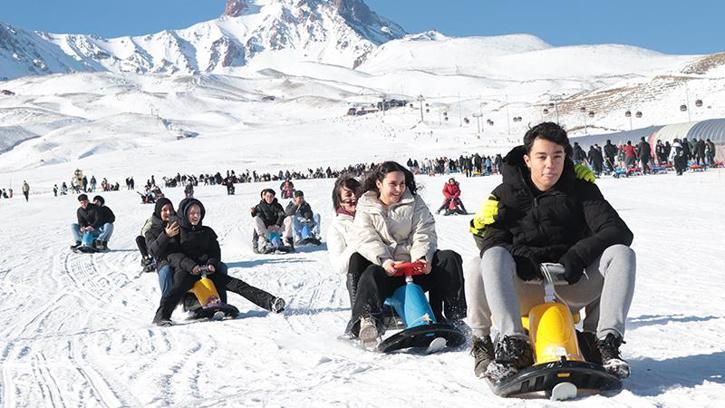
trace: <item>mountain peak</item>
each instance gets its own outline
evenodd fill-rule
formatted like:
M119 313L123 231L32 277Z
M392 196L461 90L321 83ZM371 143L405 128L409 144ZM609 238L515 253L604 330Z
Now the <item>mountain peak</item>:
M244 11L248 9L249 5L247 0L227 0L224 13L225 16L233 17L237 17L243 15Z

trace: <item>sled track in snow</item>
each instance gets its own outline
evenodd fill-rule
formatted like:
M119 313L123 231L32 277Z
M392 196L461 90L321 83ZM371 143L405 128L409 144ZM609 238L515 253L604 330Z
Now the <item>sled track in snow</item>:
M107 373L101 374L88 364L85 353L79 350L78 338L75 341L69 344L69 349L68 358L71 363L78 374L88 386L92 394L100 405L106 407L112 407L136 405L142 405L133 398L131 393L124 387L116 385L115 387L107 380L108 376ZM116 390L117 388L121 388L126 396L126 398L122 398Z
M49 403L51 407L66 406L62 395L63 392L55 377L48 366L48 362L43 352L41 352L33 358L31 365L33 376L37 383L37 384L41 391L42 401L45 403Z

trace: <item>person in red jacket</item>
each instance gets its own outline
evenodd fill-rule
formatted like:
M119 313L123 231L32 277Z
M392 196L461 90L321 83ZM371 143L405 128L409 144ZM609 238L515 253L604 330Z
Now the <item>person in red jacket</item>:
M632 145L631 141L627 141L627 144L623 146L623 150L625 157L625 162L627 168L636 166L637 157L636 148Z
M458 182L454 178L450 178L444 186L442 191L445 198L443 203L437 211L439 215L441 211L446 210L445 215L450 215L455 213L462 214L468 214L460 198L461 191Z

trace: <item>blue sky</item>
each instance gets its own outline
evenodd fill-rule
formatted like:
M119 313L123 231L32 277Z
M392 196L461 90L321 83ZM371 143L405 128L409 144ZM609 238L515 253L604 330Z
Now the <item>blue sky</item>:
M458 36L521 33L533 34L554 45L617 43L634 45L674 54L699 54L725 51L725 0L514 0L365 0L373 10L399 23L410 33L436 29L448 35ZM54 32L92 33L107 37L153 33L166 29L183 28L197 22L213 19L222 13L226 0L2 0L0 20L27 29Z

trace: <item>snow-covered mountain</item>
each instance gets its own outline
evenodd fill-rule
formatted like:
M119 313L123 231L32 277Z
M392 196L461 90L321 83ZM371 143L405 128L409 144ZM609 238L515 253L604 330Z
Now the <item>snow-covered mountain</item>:
M181 144L191 143L191 134L213 147L219 138L245 144L281 130L295 136L290 140L279 140L281 148L323 139L334 145L341 135L367 160L380 155L379 147L392 141L412 152L446 151L458 156L462 149L497 152L518 141L530 124L553 119L565 125L572 136L714 118L725 117L725 55L668 55L632 46L612 44L557 47L529 34L455 38L434 31L408 35L399 26L372 12L362 0L228 0L222 17L184 29L145 36L107 39L83 35L35 33L0 24L0 77L11 78L0 83L0 171L20 171L48 165L103 158L123 149L140 151L169 142ZM409 101L406 107L362 117L345 115L351 107L372 106L385 97ZM414 103L422 95L426 105ZM690 110L680 110L682 104L690 104ZM268 162L280 163L275 156Z
M381 43L404 36L405 32L400 26L376 14L361 0L228 0L224 15L217 19L197 24L182 30L166 30L159 33L142 36L107 39L91 35L71 34L32 33L0 22L0 78L14 78L19 76L84 71L101 71L168 74L179 73L191 74L221 72L228 67L242 66L258 56L283 52L299 61L312 61L349 67L356 67Z

